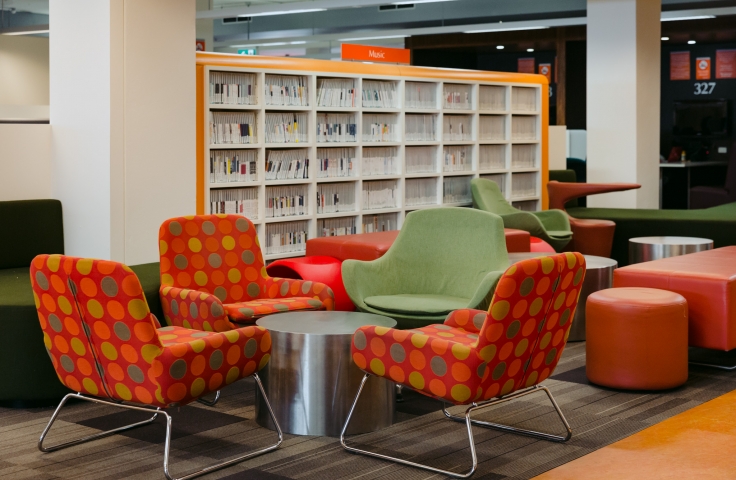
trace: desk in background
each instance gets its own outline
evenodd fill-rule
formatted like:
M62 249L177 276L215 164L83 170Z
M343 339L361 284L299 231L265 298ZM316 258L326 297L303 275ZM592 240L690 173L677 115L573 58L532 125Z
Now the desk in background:
M722 186L725 181L725 175L728 161L690 161L666 163L660 163L660 200L659 204L661 209L690 209L690 188L703 185L714 186Z

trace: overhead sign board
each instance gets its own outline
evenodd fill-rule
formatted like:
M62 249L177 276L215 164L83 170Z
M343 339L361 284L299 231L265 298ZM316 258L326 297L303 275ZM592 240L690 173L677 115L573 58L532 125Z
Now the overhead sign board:
M384 47L371 46L352 44L342 44L341 51L341 60L402 64L410 64L411 57L409 49L404 49Z

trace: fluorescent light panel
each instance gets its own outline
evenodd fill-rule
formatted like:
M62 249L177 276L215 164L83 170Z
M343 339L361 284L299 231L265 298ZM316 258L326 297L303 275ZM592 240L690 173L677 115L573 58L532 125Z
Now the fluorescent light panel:
M350 38L346 38L340 39L337 41L353 41L372 40L385 39L406 38L410 36L408 35L392 35L390 36L382 36L366 37Z
M392 2L393 5L398 5L415 4L432 3L436 3L453 1L455 0L416 0L410 1L412 0L408 1Z
M257 13L245 14L237 15L240 17L247 17L268 16L285 15L289 14L306 13L326 11L328 9L320 8L313 9L300 9L290 10L276 11Z
M508 31L515 31L534 30L547 29L550 27L544 26L533 26L529 27L520 27L506 28L490 29L474 30L464 31L463 33L469 34L480 33L503 32Z
M695 20L704 19L708 19L717 18L713 15L693 15L695 16L672 17L665 17L661 18L661 22L674 21Z

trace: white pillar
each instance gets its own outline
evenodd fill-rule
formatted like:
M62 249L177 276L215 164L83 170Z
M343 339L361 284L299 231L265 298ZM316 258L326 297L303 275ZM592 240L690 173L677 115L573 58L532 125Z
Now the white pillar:
M66 254L114 259L131 264L157 261L157 233L159 224L168 217L195 213L195 33L195 0L78 0L74 2L50 0L50 91L54 196L62 201Z
M661 2L657 0L587 0L587 181L591 183L625 182L642 184L639 190L588 197L588 205L598 207L641 208L658 208L659 188L660 86L660 24Z

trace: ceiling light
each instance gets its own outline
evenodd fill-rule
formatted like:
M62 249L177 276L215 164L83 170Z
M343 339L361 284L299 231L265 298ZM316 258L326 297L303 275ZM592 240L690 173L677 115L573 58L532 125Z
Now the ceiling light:
M304 41L293 41L288 43L291 43L289 44L296 45L301 44L305 44L308 42Z
M661 22L672 21L695 20L704 19L711 19L716 17L713 15L694 15L694 16L672 17L665 17L661 18Z
M31 25L33 26L14 27L10 28L0 29L0 34L7 35L31 35L49 33L49 25Z
M287 45L289 43L285 42L273 42L269 43L250 44L236 45L232 45L229 47L236 48L241 48L258 47L279 46Z
M496 49L501 50L505 48L503 45L498 45L497 44Z
M668 41L669 39L669 37L664 36L660 38L662 39L660 40L664 41Z
M346 38L337 40L343 42L348 41L354 41L371 40L386 39L405 38L410 36L408 35L394 35L390 36L380 36L368 37Z
M509 31L537 30L542 29L547 29L550 27L544 26L533 26L529 27L524 27L506 28L488 29L476 30L464 31L463 33L469 34L478 33L502 32Z
M292 14L318 12L325 11L328 9L320 8L313 9L299 9L279 11L275 11L256 13L250 13L238 15L240 17L270 16Z
M696 44L696 41L694 40L689 40L687 43L691 45L694 44Z
M412 4L433 3L446 2L451 1L455 1L453 0L412 0L408 1L392 2L393 5L401 5Z
M529 48L525 51L530 52L534 52L534 48Z

